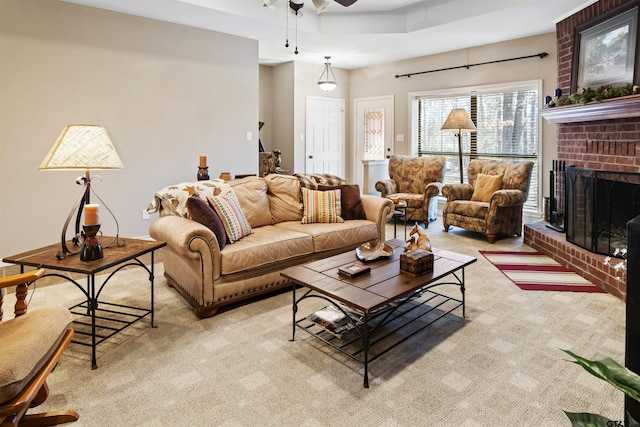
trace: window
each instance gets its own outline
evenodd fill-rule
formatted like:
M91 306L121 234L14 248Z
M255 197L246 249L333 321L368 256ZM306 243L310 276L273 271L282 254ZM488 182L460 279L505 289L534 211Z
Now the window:
M540 103L540 82L527 82L504 85L457 89L411 94L414 114L412 119L414 139L417 143L418 156L432 156L441 155L446 158L445 183L459 183L459 175L458 140L454 133L441 131L442 126L451 110L455 108L462 108L467 110L478 131L462 134L462 166L465 183L468 161L476 158L520 161L529 160L534 162L529 196L524 209L539 211L539 192L538 185L539 167L540 127L538 110Z

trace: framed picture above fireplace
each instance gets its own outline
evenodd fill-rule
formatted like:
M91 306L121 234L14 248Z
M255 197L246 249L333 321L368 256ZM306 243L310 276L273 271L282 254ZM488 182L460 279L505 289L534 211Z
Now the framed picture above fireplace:
M640 0L633 0L575 27L573 54L571 88L572 94L587 88L597 89L602 86L611 86L616 87L638 82L640 54L638 54L638 24L640 5Z

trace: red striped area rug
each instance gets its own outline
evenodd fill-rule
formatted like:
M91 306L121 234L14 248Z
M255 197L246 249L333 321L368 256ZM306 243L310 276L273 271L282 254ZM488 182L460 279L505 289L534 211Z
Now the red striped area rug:
M490 251L479 251L485 258L495 266L508 278L521 289L530 290L585 292L594 292L603 293L604 291L576 273L566 268L545 254L538 252Z

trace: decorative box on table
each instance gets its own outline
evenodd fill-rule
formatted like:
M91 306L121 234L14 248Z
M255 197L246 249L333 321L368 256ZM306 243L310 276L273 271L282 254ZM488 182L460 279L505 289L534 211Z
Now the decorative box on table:
M400 270L413 275L419 275L433 271L433 267L434 257L432 252L420 249L403 252L400 256Z

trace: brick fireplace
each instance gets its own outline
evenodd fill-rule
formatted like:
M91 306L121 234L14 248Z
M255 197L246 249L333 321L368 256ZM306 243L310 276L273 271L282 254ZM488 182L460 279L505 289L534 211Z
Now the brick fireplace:
M549 109L542 114L551 123L558 123L557 145L558 159L565 161L567 165L596 170L639 173L640 166L640 94L622 99L614 99L594 105L557 107ZM572 269L608 292L622 299L626 299L626 282L618 279L612 267L604 265L604 256L590 252L566 241L565 235L546 227L543 220L525 225L524 234L524 242L537 250L547 254L562 264ZM593 4L556 24L558 55L558 86L564 94L569 94L571 85L574 27L597 17L624 3L624 0L600 0Z

